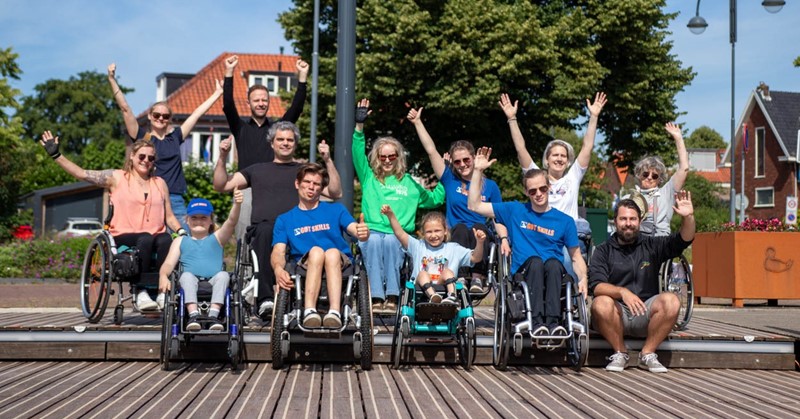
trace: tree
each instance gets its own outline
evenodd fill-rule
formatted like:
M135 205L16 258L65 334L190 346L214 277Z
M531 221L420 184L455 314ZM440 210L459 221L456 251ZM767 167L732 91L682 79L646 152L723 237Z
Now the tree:
M793 65L796 67L800 67L800 56L799 56L794 60Z
M721 134L712 128L704 125L694 130L686 140L686 148L710 148L717 149L724 148L727 146Z
M4 158L0 158L0 241L4 241L10 237L9 229L15 227L16 221L17 205L22 177L22 172L26 164L25 160L14 156L19 156L20 140L23 131L20 119L7 113L7 110L15 111L20 108L16 97L20 95L20 91L10 86L9 79L18 80L22 72L17 63L18 54L12 52L11 48L0 49L0 147L3 151Z
M700 232L707 231L717 231L721 225L729 220L729 208L726 202L722 201L723 193L719 187L694 172L690 172L687 177L685 182L684 189L691 191L692 202L695 210L696 229ZM679 231L681 223L681 217L676 214L671 221L671 227L672 231Z

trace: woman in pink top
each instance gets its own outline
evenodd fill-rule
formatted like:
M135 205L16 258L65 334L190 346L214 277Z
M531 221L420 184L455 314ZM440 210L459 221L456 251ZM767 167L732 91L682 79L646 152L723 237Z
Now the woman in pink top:
M171 243L171 237L166 231L166 226L180 233L180 223L172 212L167 185L163 179L153 175L156 153L153 143L147 140L140 140L134 143L122 170L85 170L68 159L59 152L58 137L54 137L50 131L44 131L41 144L58 165L75 178L109 189L111 202L114 206L114 216L109 230L117 245L124 245L138 248L141 261L141 272L149 272L153 263L151 256L154 251L157 255L154 268L157 270L165 260ZM137 297L137 304L140 310L156 309L157 305L143 290Z

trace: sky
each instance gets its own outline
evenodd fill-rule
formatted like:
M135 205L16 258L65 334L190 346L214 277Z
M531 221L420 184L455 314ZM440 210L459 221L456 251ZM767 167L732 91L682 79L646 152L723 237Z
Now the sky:
M136 89L127 97L135 113L143 112L155 99L156 77L163 72L195 73L222 52L279 53L282 46L287 54L294 51L276 20L279 13L292 7L291 0L227 0L174 0L158 2L127 0L102 1L98 0L0 0L0 48L12 47L19 54L18 63L23 72L20 80L10 82L25 95L34 94L34 86L50 79L67 79L89 69L105 73L108 63L116 62L119 84ZM710 25L702 35L691 34L686 25L695 12L696 1L690 0L668 0L664 11L681 13L670 25L673 52L685 67L691 66L698 75L676 98L678 111L686 113L677 120L689 132L705 124L713 128L727 140L730 130L731 62L728 19L728 0L708 0L701 2L700 13ZM740 0L738 8L738 41L736 45L736 120L740 117L745 102L760 81L766 82L771 90L800 92L800 68L793 67L792 62L800 53L800 1L789 0L780 13L768 14L757 0Z

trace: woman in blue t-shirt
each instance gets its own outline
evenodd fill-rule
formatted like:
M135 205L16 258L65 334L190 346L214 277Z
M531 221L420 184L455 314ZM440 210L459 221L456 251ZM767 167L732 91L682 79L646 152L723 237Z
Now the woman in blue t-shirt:
M475 149L471 142L461 140L453 142L449 150L449 166L437 150L434 142L424 126L421 117L423 107L416 109L411 108L407 116L416 129L419 138L429 157L435 174L445 189L447 222L451 225L450 240L470 249L474 249L476 245L473 229L481 230L493 241L493 237L486 224L486 218L467 209L467 197L474 167ZM490 246L483 246L483 261L470 268L471 279L469 292L478 293L483 291L483 280L486 276L486 263ZM481 186L481 201L500 203L502 199L499 188L495 182L483 176ZM510 254L505 226L496 223L497 232L501 238L503 254Z

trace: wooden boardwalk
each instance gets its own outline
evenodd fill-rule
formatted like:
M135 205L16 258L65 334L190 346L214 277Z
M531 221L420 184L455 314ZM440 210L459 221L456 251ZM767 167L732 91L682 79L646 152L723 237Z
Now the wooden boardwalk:
M324 418L419 418L428 417L529 418L533 417L652 418L780 417L795 418L800 416L800 373L792 371L766 371L711 369L672 369L666 374L653 374L633 367L622 373L610 373L598 368L587 368L579 374L566 368L512 367L504 373L487 366L479 366L468 372L456 366L413 366L397 370L377 364L372 371L364 372L350 365L332 364L303 364L276 371L267 363L248 363L244 370L233 373L225 364L183 363L175 371L163 372L155 362L0 362L0 418L191 418L250 418L261 417Z

